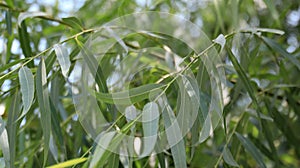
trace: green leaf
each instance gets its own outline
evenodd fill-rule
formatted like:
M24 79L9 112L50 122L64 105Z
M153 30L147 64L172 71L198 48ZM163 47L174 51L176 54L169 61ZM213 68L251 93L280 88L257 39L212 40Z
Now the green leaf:
M13 66L26 60L28 59L19 59L14 61L13 61L7 64L5 64L5 65L0 67L0 73L1 73L6 70L7 70Z
M55 51L51 51L53 52L50 52L47 56L45 60L46 68L46 72L49 73L50 71L51 69L52 71L52 67L56 59L55 58Z
M31 107L34 96L34 78L32 73L30 69L26 67L21 67L19 71L19 80L21 89L23 106L23 111L19 119L26 115L26 114L30 108Z
M65 18L62 18L62 20L73 28L77 30L82 31L84 30L82 25L79 19L75 17L69 17Z
M44 59L42 58L39 65L36 76L36 89L38 102L41 115L41 123L43 131L44 139L44 160L43 164L45 167L47 160L49 148L49 144L51 131L51 114L49 101L49 97L46 73L46 69L44 61Z
M266 165L264 164L263 157L262 155L253 143L247 138L246 138L240 134L236 132L235 134L240 141L244 147L252 156L254 158L261 168L266 168Z
M101 133L96 139L100 139L95 141L97 141L97 146L94 153L89 167L92 168L96 167L100 167L104 166L113 153L115 151L116 151L120 144L126 136L126 135L129 131L135 124L137 120L137 119L130 122L123 126L121 130L117 132L116 131L108 132Z
M30 45L30 39L29 35L27 31L27 27L25 22L22 22L20 26L19 28L18 26L19 39L22 51L25 57L27 58L32 56L32 51ZM34 66L33 62L29 62L28 65L30 68Z
M223 150L223 158L226 163L230 165L235 167L239 167L239 166L235 160L234 159L230 151L226 145Z
M47 16L47 15L46 13L37 11L38 12L23 12L19 14L18 19L18 25L21 26L21 24L25 19L30 18L41 16Z
M274 1L270 0L264 0L264 1L266 5L269 9L273 18L276 22L278 25L279 23L279 19L278 21L279 15L276 9L276 7Z
M5 14L6 23L7 29L8 34L11 35L12 33L12 18L11 11L6 11Z
M54 49L59 63L62 71L62 73L66 79L68 77L67 75L70 67L71 65L71 64L68 53L67 49L62 46L63 45L58 44L54 45Z
M298 68L299 71L300 69L300 61L295 57L294 57L288 53L285 49L275 41L269 38L265 37L261 37L266 44L271 48L275 50L275 51L279 53L293 64Z
M77 40L78 41L76 41L78 45L81 50L81 54L83 55L83 58L87 65L89 69L91 74L94 75L95 75L95 80L98 86L99 86L99 90L104 93L108 93L108 90L105 77L104 76L101 66L98 63L98 62L91 51L86 48L81 42Z
M60 163L47 167L48 168L63 168L77 165L78 164L85 162L87 159L88 158L75 158L77 159L73 159Z
M238 62L236 58L233 54L229 48L227 48L227 50L229 57L233 64L236 70L244 85L245 86L248 93L256 106L256 113L259 120L259 125L262 129L264 131L262 131L270 147L274 153L275 156L277 156L276 154L276 150L273 143L272 136L272 135L268 126L263 120L262 122L262 110L259 105L258 101L256 98L254 93L255 93L251 85L250 80L246 75L243 69L239 63Z
M2 121L2 117L0 117L0 146L2 150L3 155L5 160L5 163L6 167L11 167L9 166L10 164L10 152L9 141L7 131L5 127L5 124L3 120Z
M230 49L227 46L227 51L229 58L231 61L234 67L237 72L239 77L241 78L242 82L244 85L247 91L257 108L257 115L260 123L261 125L261 110L257 100L254 93L255 93L251 85L251 81L247 76L244 70Z
M56 137L57 137L59 145L59 149L60 148L63 150L65 150L63 135L62 130L60 126L60 122L57 110L54 105L52 101L51 100L50 98L51 117L51 122L52 132L53 130L52 134Z
M162 152L160 153L159 153L156 155L158 159L160 167L162 168L166 168L165 160L164 153Z
M108 27L104 27L105 29L116 41L117 42L121 45L119 46L123 46L121 47L126 51L124 52L128 53L128 48L126 44L124 42L120 36L119 38L119 35L113 31L113 30Z
M131 89L124 91L114 93L108 94L110 93L104 93L91 91L97 99L106 103L115 104L130 105L141 101L149 98L149 94L152 93L154 94L160 92L164 85L158 84L147 84L142 86Z
M157 104L153 102L149 102L144 106L142 114L143 136L144 143L143 146L144 147L142 152L141 157L144 157L150 155L154 148L157 140L159 116L159 111L158 106Z
M170 147L175 166L175 168L185 168L187 167L186 162L186 156L184 142L180 129L179 125L173 112L170 106L167 102L166 98L164 98L160 101L160 105L163 110L162 114L164 122L165 130L167 137L168 143Z
M20 112L20 98L18 90L17 90L15 94L12 97L12 99L10 105L7 122L7 127L8 137L10 149L10 167L13 168L14 166L15 157L16 151L16 146L17 138L16 140L17 132L17 128L19 128L19 123L17 122L17 118Z
M195 120L197 120L198 112L200 104L200 100L199 96L198 87L196 81L190 78L189 76L181 75L177 80L178 86L179 84L180 95L178 99L177 112L178 112L177 116L177 120L183 136L184 135L190 130L190 129L194 123Z
M207 115L207 116L204 123L202 128L200 132L199 141L199 143L201 143L205 141L209 136L211 132L212 126L211 119L210 115Z
M106 151L109 152L108 149L109 146L113 138L116 134L116 133L114 130L113 132L109 132L101 134L99 139L97 143L97 146L95 150L89 167L91 167L92 168L97 166L100 167L98 164L105 164L100 161L103 160L104 163L105 161L104 159L101 159L104 155Z
M107 165L111 168L119 168L119 155L115 153L112 153L110 157L109 158Z

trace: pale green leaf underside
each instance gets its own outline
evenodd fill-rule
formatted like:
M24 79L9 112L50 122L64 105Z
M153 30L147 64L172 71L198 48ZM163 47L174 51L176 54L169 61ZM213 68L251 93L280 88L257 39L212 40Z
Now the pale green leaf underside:
M9 166L10 160L10 149L9 145L8 138L7 130L6 130L4 121L3 121L1 117L0 120L0 147L1 147L5 162L6 166L7 167L11 167Z
M142 118L143 124L142 122L143 128L143 139L144 141L143 148L144 146L143 151L141 155L141 157L148 156L153 150L155 146L157 138L158 125L159 119L159 109L157 104L153 102L151 102L147 104L144 107L142 114Z
M44 61L44 59L41 59L37 72L36 79L36 85L37 97L39 105L39 107L41 115L41 119L42 127L44 138L44 161L43 165L45 166L45 163L46 165L48 155L51 130L51 113L50 109L49 96L47 84L46 69Z
M170 146L172 154L173 160L174 160L175 168L186 168L186 159L185 146L184 142L179 125L173 112L171 108L168 104L166 100L163 100L161 104L159 105L163 107L162 117L163 115L164 124L167 137L168 143Z
M43 12L23 12L19 14L18 19L18 25L21 26L22 21L26 19L27 18L31 18L41 16L47 16L47 14Z
M34 78L32 73L30 69L26 67L21 67L19 71L19 80L21 89L23 106L23 111L20 117L18 118L22 118L27 113L30 108L31 107L34 96L34 90L35 92L34 85Z
M62 73L67 79L67 76L69 69L71 65L71 64L68 53L66 48L65 48L61 45L60 44L56 44L55 46L54 44L54 49L59 63L62 71Z

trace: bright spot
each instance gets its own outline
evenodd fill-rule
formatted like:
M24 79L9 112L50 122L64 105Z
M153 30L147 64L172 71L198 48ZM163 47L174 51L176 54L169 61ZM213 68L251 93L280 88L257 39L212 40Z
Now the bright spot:
M2 116L3 115L5 111L5 107L4 104L0 104L0 115Z
M142 143L140 138L139 137L135 137L134 140L134 149L138 156L139 155L141 154L141 145Z

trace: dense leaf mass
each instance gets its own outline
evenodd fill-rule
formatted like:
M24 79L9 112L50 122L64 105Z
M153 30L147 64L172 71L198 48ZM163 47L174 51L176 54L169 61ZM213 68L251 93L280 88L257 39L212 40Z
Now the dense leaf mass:
M86 0L50 0L46 1L34 0L0 0L0 167L92 167L138 167L173 167L177 168L236 167L300 167L300 48L300 0L284 0L175 0Z

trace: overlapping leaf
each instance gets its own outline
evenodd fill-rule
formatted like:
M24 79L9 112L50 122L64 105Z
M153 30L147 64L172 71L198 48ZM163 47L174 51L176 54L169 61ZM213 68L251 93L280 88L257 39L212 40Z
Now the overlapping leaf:
M26 67L21 67L19 71L19 80L21 89L22 97L23 107L23 111L20 117L18 118L22 118L27 112L30 108L34 97L34 90L35 92L34 85L34 78L32 73L30 69Z
M41 59L37 72L36 77L36 87L37 97L39 105L40 112L41 116L41 123L43 131L44 139L44 160L43 165L45 166L47 162L47 159L48 155L51 130L51 115L49 99L49 95L48 90L46 69L44 61L44 59Z
M265 168L266 168L266 166L264 162L263 157L262 155L252 142L247 138L236 132L237 133L235 133L238 138L242 144L247 150L255 160L256 160L260 167Z
M97 99L106 103L115 104L130 105L149 98L149 94L151 93L152 94L159 93L161 88L165 87L163 86L165 85L157 84L147 84L142 86L127 90L128 91L124 91L108 94L110 93L95 92L91 91Z
M71 65L71 64L68 53L67 49L62 46L63 45L57 44L55 46L54 44L54 49L59 63L62 71L62 73L67 79L68 72Z
M141 157L148 156L153 150L156 144L158 131L159 111L158 105L156 103L152 102L149 103L145 105L142 113L143 129L143 133L144 147L142 152Z

